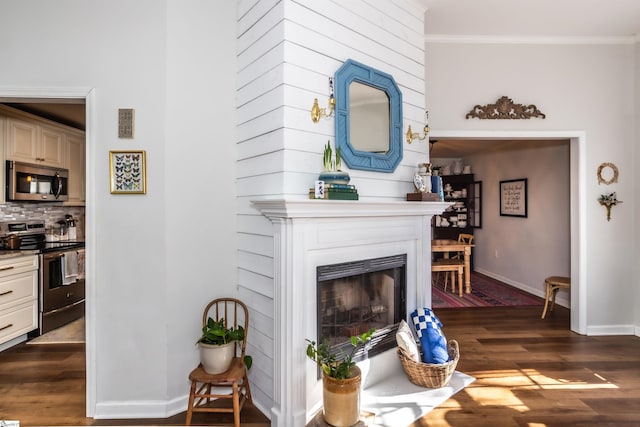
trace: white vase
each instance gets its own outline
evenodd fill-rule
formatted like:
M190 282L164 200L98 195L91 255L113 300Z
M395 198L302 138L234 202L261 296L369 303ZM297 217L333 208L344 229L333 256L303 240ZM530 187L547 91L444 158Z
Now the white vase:
M456 175L462 174L463 168L462 160L455 160L453 166L453 173Z
M224 372L229 369L232 360L235 355L236 343L237 342L233 341L226 344L218 345L199 343L200 353L200 360L205 371L210 374L218 374Z

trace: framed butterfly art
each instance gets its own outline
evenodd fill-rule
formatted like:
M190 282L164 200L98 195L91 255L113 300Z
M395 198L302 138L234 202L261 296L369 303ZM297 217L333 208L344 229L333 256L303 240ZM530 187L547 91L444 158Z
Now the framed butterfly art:
M122 150L109 151L110 189L111 194L146 194L146 164L145 155L145 150L133 151Z

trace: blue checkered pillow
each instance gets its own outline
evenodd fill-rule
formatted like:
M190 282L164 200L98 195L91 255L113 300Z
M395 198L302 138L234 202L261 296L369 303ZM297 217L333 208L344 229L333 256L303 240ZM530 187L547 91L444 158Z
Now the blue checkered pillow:
M427 308L422 308L413 311L411 317L422 346L422 361L426 363L439 364L449 362L446 339L441 329L442 323L431 309Z

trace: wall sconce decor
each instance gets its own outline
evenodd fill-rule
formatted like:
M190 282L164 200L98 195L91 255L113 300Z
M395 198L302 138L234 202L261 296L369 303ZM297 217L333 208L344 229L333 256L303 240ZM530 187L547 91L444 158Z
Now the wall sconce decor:
M311 112L311 116L313 123L318 123L321 117L330 118L333 114L335 109L336 101L334 94L334 86L333 79L331 76L329 79L329 88L330 92L329 99L329 103L327 108L320 108L318 103L318 99L315 97ZM327 113L327 109L329 110Z
M611 213L611 207L623 202L617 199L617 196L615 192L608 194L602 194L598 200L600 204L606 208L607 216L607 221L610 221Z
M407 143L412 144L413 140L417 139L421 141L426 139L428 137L429 129L429 122L428 120L429 116L428 109L425 113L425 124L423 128L423 134L415 133L412 132L411 125L409 125L406 135L406 139Z
M603 184L607 185L618 182L618 177L619 173L618 169L615 164L606 162L601 164L598 168L597 173L598 180L598 184Z
M466 115L466 119L472 118L487 119L529 119L533 117L538 117L544 119L546 116L533 104L526 106L522 104L514 104L513 100L506 96L502 96L493 104L488 104L483 106L479 105L474 106L472 110Z

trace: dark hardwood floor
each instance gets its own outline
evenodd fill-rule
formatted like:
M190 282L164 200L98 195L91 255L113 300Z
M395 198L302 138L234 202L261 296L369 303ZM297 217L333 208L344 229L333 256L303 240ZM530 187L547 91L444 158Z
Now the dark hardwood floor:
M446 336L459 342L461 354L458 370L475 377L476 381L415 423L411 427L436 426L515 426L522 427L585 426L640 426L640 338L631 336L588 337L575 334L569 331L569 311L559 306L542 320L540 307L497 307L489 308L440 309L436 312L443 322ZM184 424L184 412L167 419L95 420L85 417L85 387L84 346L77 344L55 345L32 345L22 344L0 353L0 419L20 420L21 426L50 425L178 425ZM243 426L266 427L270 423L256 408L244 408ZM201 414L194 424L231 425L230 417L223 418L218 414Z
M535 427L574 426L590 427L600 426L640 426L640 338L633 336L612 336L588 337L570 332L569 310L557 306L544 320L540 319L542 307L443 309L436 312L444 325L445 337L459 341L461 357L457 369L476 378L475 382L411 426Z

